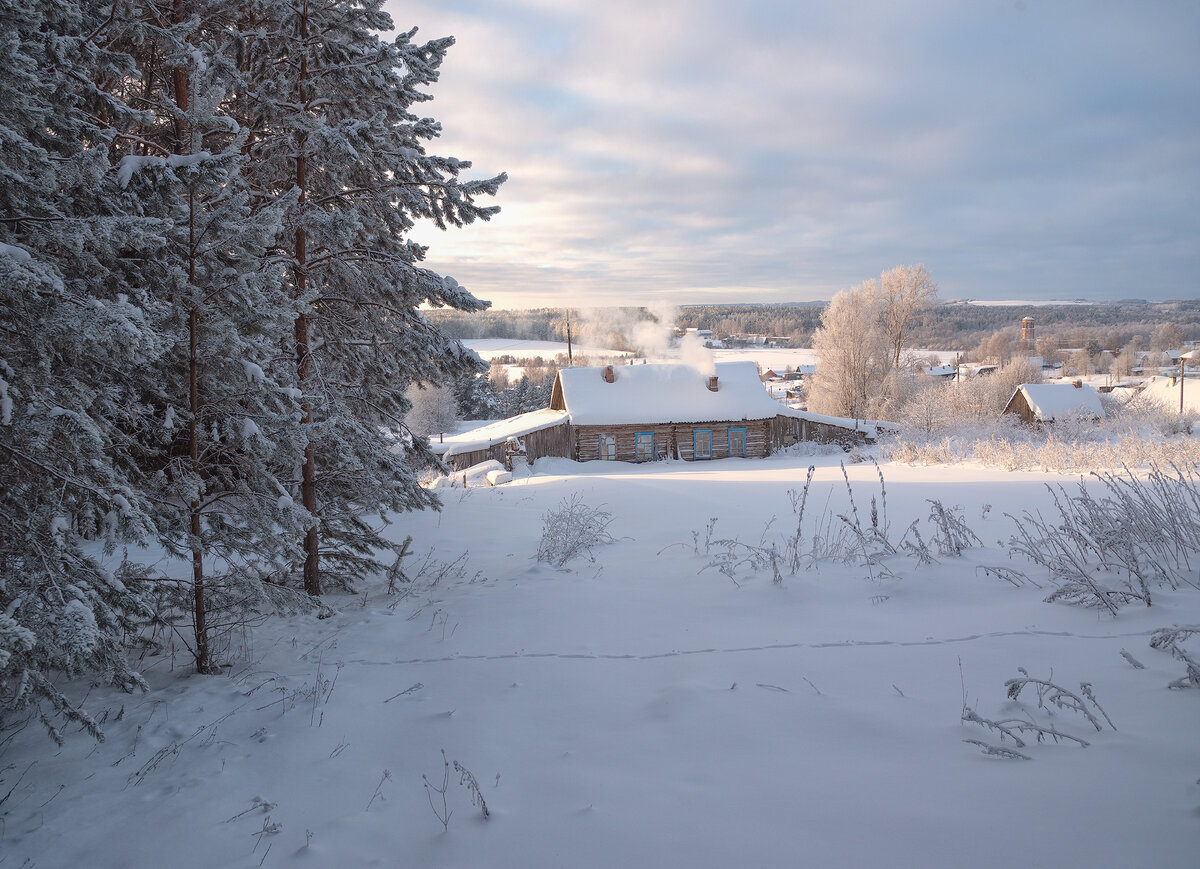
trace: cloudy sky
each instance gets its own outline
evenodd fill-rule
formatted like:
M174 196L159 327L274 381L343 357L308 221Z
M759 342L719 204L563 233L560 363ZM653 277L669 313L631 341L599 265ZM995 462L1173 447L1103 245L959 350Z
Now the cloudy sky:
M445 127L438 152L474 161L474 175L510 173L498 199L503 210L491 223L443 234L428 228L415 236L430 247L429 263L501 308L570 304L667 304L820 300L894 265L923 262L939 282L943 299L1193 298L1200 294L1200 8L1196 1L950 0L834 2L799 0L389 0L397 27L419 26L421 37L453 35L457 40L426 110Z

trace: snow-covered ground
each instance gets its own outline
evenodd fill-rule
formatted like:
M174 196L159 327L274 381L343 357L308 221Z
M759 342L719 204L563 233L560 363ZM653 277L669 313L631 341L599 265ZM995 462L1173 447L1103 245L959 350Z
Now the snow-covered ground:
M717 361L730 361L751 360L759 364L763 369L770 368L782 374L790 364L793 368L805 365L815 365L819 362L817 352L810 348L741 348L739 349L717 349L712 351ZM907 352L923 360L934 356L943 364L954 364L956 355L954 350L941 350L920 349Z
M1200 377L1188 376L1182 382L1177 378L1159 375L1148 377L1142 395L1161 404L1165 409L1178 411L1180 405L1181 389L1183 394L1183 405L1185 409L1194 413L1200 413Z
M403 598L376 586L330 600L336 615L274 618L238 636L227 676L194 677L183 654L144 662L153 692L134 696L92 689L86 706L105 719L102 745L78 734L54 751L32 723L1 758L0 864L15 866L172 867L389 866L470 867L756 866L1195 867L1200 836L1200 690L1167 690L1184 665L1148 645L1150 631L1169 624L1200 624L1200 590L1157 590L1153 608L1128 606L1115 619L1093 610L1042 602L1048 588L1015 587L976 571L979 564L1014 567L1045 586L1045 572L1007 552L1011 513L1051 507L1045 482L1075 484L1073 478L963 466L918 468L885 464L886 516L894 543L915 518L924 540L932 538L929 498L954 506L985 545L923 568L907 554L888 558L889 576L833 561L808 564L779 584L742 566L731 580L714 567L705 534L756 543L764 533L786 538L795 522L788 492L802 490L808 465L816 464L803 533L831 536L850 509L837 454L636 466L544 460L508 486L443 490L443 512L395 517L395 537L414 535L420 560L465 561L432 586L430 567ZM545 513L573 494L611 513L613 542L558 569L535 560ZM1000 744L996 734L960 720L964 703L984 718L1031 717L1089 741L1090 747L1029 741L1026 762L985 756L965 738ZM1032 693L1009 701L1004 685L1021 667L1075 691L1086 681L1116 727L1099 730L1066 709L1039 710ZM473 774L491 814L485 821L453 766L449 770L444 831L441 797L424 789L422 775L442 786L442 751ZM874 465L847 467L861 521L884 502Z
M563 342L517 339L487 338L485 339L463 339L462 344L475 351L485 362L501 356L512 356L518 358L531 358L539 356L548 361L553 361L557 354L567 354L567 344ZM572 350L575 355L600 358L617 357L632 355L625 351L574 344Z
M1094 301L1085 299L1060 300L1046 299L1016 299L1000 300L978 299L966 299L964 300L947 300L947 302L963 301L967 304L979 306L1004 307L1016 306L1025 307L1056 306L1092 306L1098 303Z
M810 348L768 348L749 347L734 349L717 348L708 351L715 362L754 361L764 370L770 368L782 374L788 366L814 365L818 361L816 351ZM551 362L557 354L566 354L566 343L512 339L468 339L461 342L488 361L499 356L509 355L518 358L541 356ZM574 345L574 354L594 360L632 355L622 351L588 346ZM936 356L942 364L954 364L956 351L919 349L910 352L923 359ZM679 362L681 357L678 346L663 351L647 354L647 362ZM510 377L517 380L520 376L520 367L510 366Z

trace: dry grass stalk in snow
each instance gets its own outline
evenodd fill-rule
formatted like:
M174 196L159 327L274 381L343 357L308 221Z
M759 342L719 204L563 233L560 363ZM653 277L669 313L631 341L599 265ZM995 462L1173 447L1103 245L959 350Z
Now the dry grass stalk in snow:
M443 761L443 778L440 785L435 785L423 773L422 780L430 806L438 821L442 823L444 831L448 831L448 825L453 812L448 806L448 794L451 764L442 748L441 753ZM490 811L475 776L456 759L453 763L453 770L459 774L459 784L469 791L472 806L478 806L484 820L490 818ZM385 769L385 778L390 778L390 774Z
M474 775L456 759L453 763L454 770L460 775L459 783L468 789L471 796L472 805L480 808L483 819L490 818L490 812L479 785Z
M1074 495L1061 486L1048 488L1058 515L1053 521L1025 510L1020 518L1005 513L1016 524L1017 532L1009 541L1010 549L1047 568L1056 590L1046 599L1106 608L1114 616L1122 605L1137 600L1149 607L1152 603L1152 587L1178 588L1192 572L1192 561L1200 557L1200 494L1195 473L1174 467L1173 477L1155 467L1143 482L1127 470L1125 474L1092 473L1107 494L1097 498L1082 482Z
M973 460L1005 470L1035 470L1069 473L1085 473L1131 467L1194 465L1200 462L1200 438L1163 435L1148 438L1144 432L1114 430L1115 420L1105 428L1076 426L1074 432L1058 422L1052 431L1021 431L1009 426L994 425L961 428L954 434L906 435L882 445L883 455L895 462L918 465L952 464Z
M707 566L714 566L738 586L736 575L739 568L745 566L756 572L770 569L773 583L777 585L782 583L783 577L780 567L783 558L773 542L767 542L767 537L772 523L768 522L761 535L757 544L744 543L735 538L710 539L706 538L705 545L706 553L713 547L720 548ZM715 520L708 525L708 533L711 534L715 524Z
M1177 626L1172 628L1163 628L1154 632L1150 642L1151 648L1164 649L1171 652L1172 656L1184 663L1186 672L1184 676L1170 683L1168 687L1172 689L1181 689L1191 687L1200 688L1200 662L1195 655L1183 649L1179 644L1200 632L1200 626Z
M1089 682L1080 682L1080 691L1082 697L1050 681L1031 677L1023 667L1019 667L1018 671L1022 676L1005 681L1009 699L1016 700L1026 687L1031 686L1037 698L1038 708L1045 709L1048 703L1060 709L1072 710L1082 715L1093 725L1098 733L1103 729L1099 721L1089 708L1083 697L1101 714L1112 729L1117 730L1110 718L1096 700Z
M1050 707L1081 714L1099 733L1103 728L1093 709L1100 714L1114 732L1116 728L1096 699L1090 683L1081 681L1079 695L1051 681L1053 672L1048 680L1031 677L1024 668L1018 668L1020 676L1006 681L1007 697L1016 703L1025 687L1031 687L1037 699L1037 710L1054 715ZM1032 710L1024 709L1026 718L1012 717L1000 719L990 719L982 716L964 703L960 720L977 724L999 734L1002 743L1007 737L1018 749L1027 746L1024 737L1032 736L1039 743L1049 740L1074 742L1081 747L1087 747L1091 744L1081 737L1059 730L1055 722L1042 723L1036 720ZM973 740L965 740L982 745L987 745Z
M931 506L929 520L934 526L937 532L933 538L941 555L961 556L963 550L972 546L983 546L982 542L966 524L961 515L961 508L953 507L947 508L938 500L925 499Z
M977 739L968 738L961 740L965 743L977 745L981 748L981 752L985 755L1009 759L1032 760L1030 756L1006 747L993 745Z

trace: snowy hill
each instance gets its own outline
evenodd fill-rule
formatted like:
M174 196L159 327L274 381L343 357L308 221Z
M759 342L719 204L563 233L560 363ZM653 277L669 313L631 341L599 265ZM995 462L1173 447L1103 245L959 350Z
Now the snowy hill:
M821 532L831 553L851 510L837 455L643 465L542 460L533 474L501 487L445 491L443 512L403 516L392 535L414 534L419 552L407 565L414 582L392 595L381 582L358 596L333 596L336 615L275 618L235 634L222 677L192 676L183 655L146 660L149 695L92 690L86 706L104 719L105 743L75 734L61 751L50 751L35 722L13 736L3 756L3 860L14 866L181 867L394 866L476 867L750 866L1195 867L1198 692L1167 690L1185 666L1147 641L1164 624L1200 624L1200 591L1156 589L1155 607L1125 606L1116 618L1048 602L1045 571L996 545L1014 530L1004 512L1052 508L1044 482L1074 482L1051 474L1008 474L971 465L927 469L885 464L886 494L871 463L846 468L863 524L874 497L893 545L915 518L926 542L936 535L927 498L952 506L983 543L927 565L900 553L873 566L810 558L776 586L769 570L719 564L724 539L756 543L768 532L786 539L796 522L788 492L803 490L808 464L816 463L803 527L806 542ZM544 515L572 495L611 514L612 542L558 569L535 560ZM1026 761L984 756L967 738L1016 749L992 731L960 720L964 703L981 717L1045 720L1091 745L1026 741ZM1023 668L1077 691L1085 681L1119 731L1062 709L1039 710L1032 693L1010 701L1004 685ZM491 815L485 820L456 768L448 769L446 803L422 784L443 785L442 751L473 775ZM976 568L985 564L1019 569L1040 586L1013 586ZM1122 650L1146 666L1134 670Z

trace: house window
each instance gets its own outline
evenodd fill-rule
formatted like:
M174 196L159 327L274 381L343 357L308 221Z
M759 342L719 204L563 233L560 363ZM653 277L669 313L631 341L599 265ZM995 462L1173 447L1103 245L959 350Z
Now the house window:
M615 434L599 434L599 460L616 461L616 438Z
M693 457L696 459L712 459L712 430L700 430L698 429L693 431Z
M643 461L650 461L655 458L654 439L653 432L635 433L635 460L640 462Z
M746 428L731 428L729 431L729 455L736 457L746 457Z

